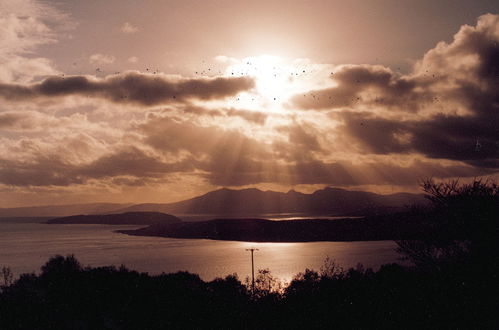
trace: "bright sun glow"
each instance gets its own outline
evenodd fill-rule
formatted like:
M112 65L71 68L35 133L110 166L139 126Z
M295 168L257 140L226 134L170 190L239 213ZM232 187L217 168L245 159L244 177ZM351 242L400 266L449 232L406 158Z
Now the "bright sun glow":
M282 98L286 95L286 86L291 84L290 77L292 69L285 66L282 58L275 56L265 55L262 56L243 59L241 64L230 68L231 71L239 69L241 71L245 71L246 75L255 77L256 81L256 88L259 94L269 97Z
M252 77L255 82L255 87L251 90L242 92L231 98L222 101L216 100L209 103L214 107L227 107L276 113L287 113L290 99L305 92L330 86L333 82L329 73L333 71L332 66L314 63L305 58L288 58L271 55L264 55L242 58L233 58L221 55L214 58L222 66L221 72L224 77Z
M267 55L262 55L255 57L249 57L238 60L234 59L230 59L230 64L225 71L225 75L230 76L249 76L254 78L256 84L254 93L248 93L248 95L241 95L243 99L250 98L254 101L256 100L268 104L280 105L295 93L295 79L300 73L296 67L292 65L289 61L277 56Z

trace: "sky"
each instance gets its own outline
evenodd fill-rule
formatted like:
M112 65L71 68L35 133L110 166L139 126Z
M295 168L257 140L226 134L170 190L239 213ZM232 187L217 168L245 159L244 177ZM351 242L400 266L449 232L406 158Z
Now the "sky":
M328 186L385 193L418 191L418 183L425 178L468 180L475 177L499 179L499 3L495 1L391 1L273 1L151 1L113 0L63 1L3 0L0 4L0 207L95 202L171 202L189 198L221 187L310 192Z

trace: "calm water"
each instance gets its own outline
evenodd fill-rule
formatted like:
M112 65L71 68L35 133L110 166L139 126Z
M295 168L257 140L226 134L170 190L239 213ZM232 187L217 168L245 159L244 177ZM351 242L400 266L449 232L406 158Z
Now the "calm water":
M272 274L288 282L293 276L306 268L319 269L324 259L328 255L346 268L355 266L359 262L368 267L378 268L380 264L398 261L399 256L394 250L396 244L392 241L336 242L290 243L257 243L192 239L172 239L168 238L131 236L115 233L113 230L138 228L138 226L84 225L52 225L33 223L0 223L0 266L5 265L10 266L15 275L27 272L37 272L50 256L58 254L74 254L83 265L98 266L123 264L131 269L152 274L185 270L199 274L205 281L236 272L241 279L251 274L250 254L244 250L252 247L260 249L255 254L255 269L269 268Z
M271 220L300 220L315 219L332 220L348 218L361 218L356 216L333 216L320 214L316 215L307 214L303 213L270 213L268 214L256 214L234 215L220 214L222 215L212 214L176 214L176 216L180 218L184 221L204 221L214 219L222 219L226 218L230 219L243 218L257 218Z

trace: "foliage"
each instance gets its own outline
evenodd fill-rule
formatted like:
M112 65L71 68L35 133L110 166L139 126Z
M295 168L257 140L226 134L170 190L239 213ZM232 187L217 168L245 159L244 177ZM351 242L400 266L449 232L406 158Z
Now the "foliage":
M326 256L325 260L324 260L322 265L320 268L320 274L321 278L341 278L344 274L344 269L337 263L335 259L333 259L328 256Z
M308 269L294 277L290 285L280 292L277 280L267 268L258 272L258 295L252 296L235 274L205 282L198 275L184 272L154 276L129 270L124 267L82 267L73 256L55 256L43 266L41 275L25 274L0 293L0 329L112 329L243 328L247 329L276 328L430 328L497 328L498 322L496 295L491 285L496 280L493 276L469 269L428 273L394 264L382 266L376 273L359 265L344 272L334 260L327 258L320 272Z
M81 271L82 267L74 255L69 255L66 257L61 256L60 254L49 259L47 263L41 267L42 275L47 276L59 274L68 274L77 273Z
M460 184L457 180L438 183L431 179L427 179L421 183L425 196L431 203L428 209L418 211L418 219L421 232L419 239L397 241L398 251L418 267L431 269L444 267L454 264L480 263L489 267L497 264L499 217L499 186L493 181L480 179L476 179L469 183Z
M490 180L474 179L470 184L459 184L459 180L453 180L446 182L437 183L432 179L427 179L422 181L420 185L425 193L427 198L432 202L435 207L456 208L468 207L470 203L474 203L482 209L485 203L497 203L499 196L499 186L494 182Z
M1 270L1 273L3 285L0 285L0 289L2 286L6 287L12 284L13 280L13 274L10 268L11 267L3 266Z
M267 268L263 269L259 269L255 278L255 285L253 295L253 299L258 299L266 297L270 299L278 299L278 297L283 291L283 285L282 281L271 273L270 269ZM245 279L246 289L247 287L248 292L252 292L252 282L248 275Z

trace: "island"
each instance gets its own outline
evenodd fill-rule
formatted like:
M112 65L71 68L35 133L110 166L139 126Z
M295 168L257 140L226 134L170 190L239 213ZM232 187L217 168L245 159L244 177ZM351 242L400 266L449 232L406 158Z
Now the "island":
M133 230L118 230L117 232L130 235L145 236L154 236L174 238L203 239L261 242L302 242L325 241L354 241L377 240L391 240L407 238L415 234L414 228L408 228L407 224L402 224L393 216L390 220L373 217L369 218L348 218L332 220L313 219L303 220L290 220L274 221L263 219L219 219L197 222L179 222L167 224L154 224L147 227Z
M56 218L48 220L46 223L51 224L98 224L121 225L150 225L157 224L162 225L173 224L182 222L182 220L172 215L158 212L125 212L127 213L113 214L83 215L78 215Z

